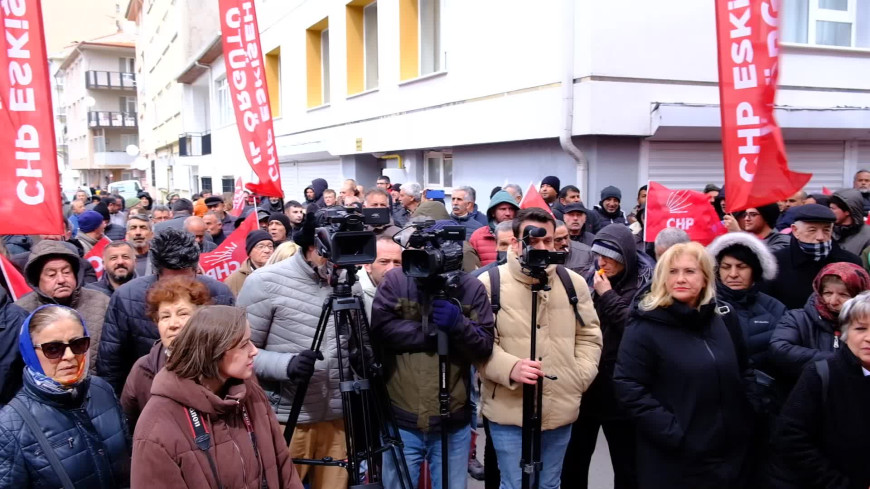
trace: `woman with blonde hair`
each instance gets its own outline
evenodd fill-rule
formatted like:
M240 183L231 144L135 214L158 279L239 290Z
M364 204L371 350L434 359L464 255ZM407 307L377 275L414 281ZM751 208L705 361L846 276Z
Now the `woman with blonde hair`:
M299 247L296 243L291 240L290 241L286 241L277 246L272 254L267 261L266 266L285 260L293 256L298 251Z
M172 353L163 369L154 377L150 399L141 414L134 435L132 470L132 487L162 487L206 489L240 488L303 489L277 421L266 395L255 380L253 365L258 350L251 341L251 332L244 309L217 305L199 308L172 342Z
M739 332L730 331L715 300L715 280L713 259L700 244L692 242L674 245L661 258L656 267L650 292L642 299L638 310L633 312L620 345L614 376L615 390L621 405L636 425L638 439L637 462L638 488L702 487L709 488L743 488L744 464L752 431L753 413L746 397L742 379L745 362L745 353Z

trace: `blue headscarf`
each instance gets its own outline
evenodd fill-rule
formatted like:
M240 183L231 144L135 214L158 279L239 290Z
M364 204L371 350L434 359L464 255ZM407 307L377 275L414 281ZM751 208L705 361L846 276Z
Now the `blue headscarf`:
M37 312L47 308L62 308L73 312L80 322L82 326L84 336L90 336L82 316L74 309L59 305L52 304L41 306L36 309L26 318L21 327L19 334L19 349L25 364L25 374L33 378L36 383L42 386L53 383L58 387L63 388L61 384L46 376L44 371L36 354L29 330L31 321Z

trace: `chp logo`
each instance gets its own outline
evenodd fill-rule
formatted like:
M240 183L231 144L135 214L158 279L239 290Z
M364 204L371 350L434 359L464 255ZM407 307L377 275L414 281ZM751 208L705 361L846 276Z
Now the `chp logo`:
M213 252L201 255L201 265L205 273L216 280L220 281L224 281L227 277L240 268L242 260L235 256L237 251L241 251L244 256L244 249L239 249L239 244L236 242L232 242L225 248L216 250Z
M690 191L686 190L675 190L670 192L665 202L665 205L670 215L681 214L688 214L692 204ZM674 227L688 231L694 223L694 219L690 217L671 217L667 220L666 227Z

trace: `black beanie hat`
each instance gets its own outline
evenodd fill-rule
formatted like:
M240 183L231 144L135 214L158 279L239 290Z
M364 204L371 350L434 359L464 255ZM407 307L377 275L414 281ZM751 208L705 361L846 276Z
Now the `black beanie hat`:
M557 176L545 176L541 182L541 186L545 184L550 186L554 188L557 192L561 189L560 180Z
M770 228L774 229L777 221L780 215L780 211L777 203L772 203L767 205L758 207L756 208L762 218L765 222Z
M609 198L615 198L621 202L622 196L620 189L614 186L607 186L602 190L600 195L601 197L601 201L607 200Z
M285 228L288 235L292 232L292 225L290 220L288 216L283 213L272 213L269 218L269 224L273 221L277 221L281 223Z
M735 244L725 248L719 252L716 258L717 263L721 263L722 259L726 256L734 258L748 265L752 270L753 281L757 282L762 279L763 272L760 261L756 254L749 248L741 244Z
M94 206L92 210L101 214L104 221L110 221L110 214L107 205L101 202Z
M259 243L263 241L268 241L274 245L274 243L271 238L268 232L261 230L257 229L257 230L252 231L247 235L245 243L246 254L249 255L254 247Z

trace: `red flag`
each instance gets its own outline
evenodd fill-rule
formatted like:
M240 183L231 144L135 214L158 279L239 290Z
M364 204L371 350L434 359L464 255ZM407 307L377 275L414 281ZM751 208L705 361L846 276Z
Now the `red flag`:
M760 206L785 199L802 189L812 175L789 171L782 135L774 117L774 103L778 73L778 3L767 0L716 0L720 100L723 153L727 211L732 212Z
M246 237L250 232L259 228L259 223L257 219L257 212L251 212L241 225L226 238L214 251L200 255L199 263L204 272L211 277L222 282L231 274L238 269L248 257L245 248Z
M258 178L258 183L248 183L248 188L255 193L270 197L283 197L269 98L264 72L263 58L260 47L258 24L253 0L219 0L219 13L221 20L222 44L228 82L235 113L238 130L246 157Z
M40 0L20 0L16 2L2 2L0 9L0 23L5 33L0 40L0 192L4 197L0 201L0 214L6 217L0 221L0 234L39 234L60 235L64 230L49 78Z
M822 189L822 194L825 195L832 195L833 192L825 186L823 186Z
M235 217L240 217L245 207L244 190L241 177L238 177L236 181L234 192L233 201L233 208L229 213Z
M671 190L656 182L650 181L648 188L644 241L652 243L660 231L668 227L675 227L685 230L691 239L706 246L716 237L725 233L726 229L719 218L707 195L701 192L690 190Z
M27 283L25 279L13 264L4 256L0 253L0 270L2 272L9 294L16 301L33 290Z
M100 279L104 271L103 259L102 255L107 244L111 242L108 238L104 237L94 245L94 247L83 257L91 263L96 273L97 278Z
M521 209L525 209L535 207L543 209L552 215L553 215L552 211L549 206L540 194L537 188L531 182L519 205Z

